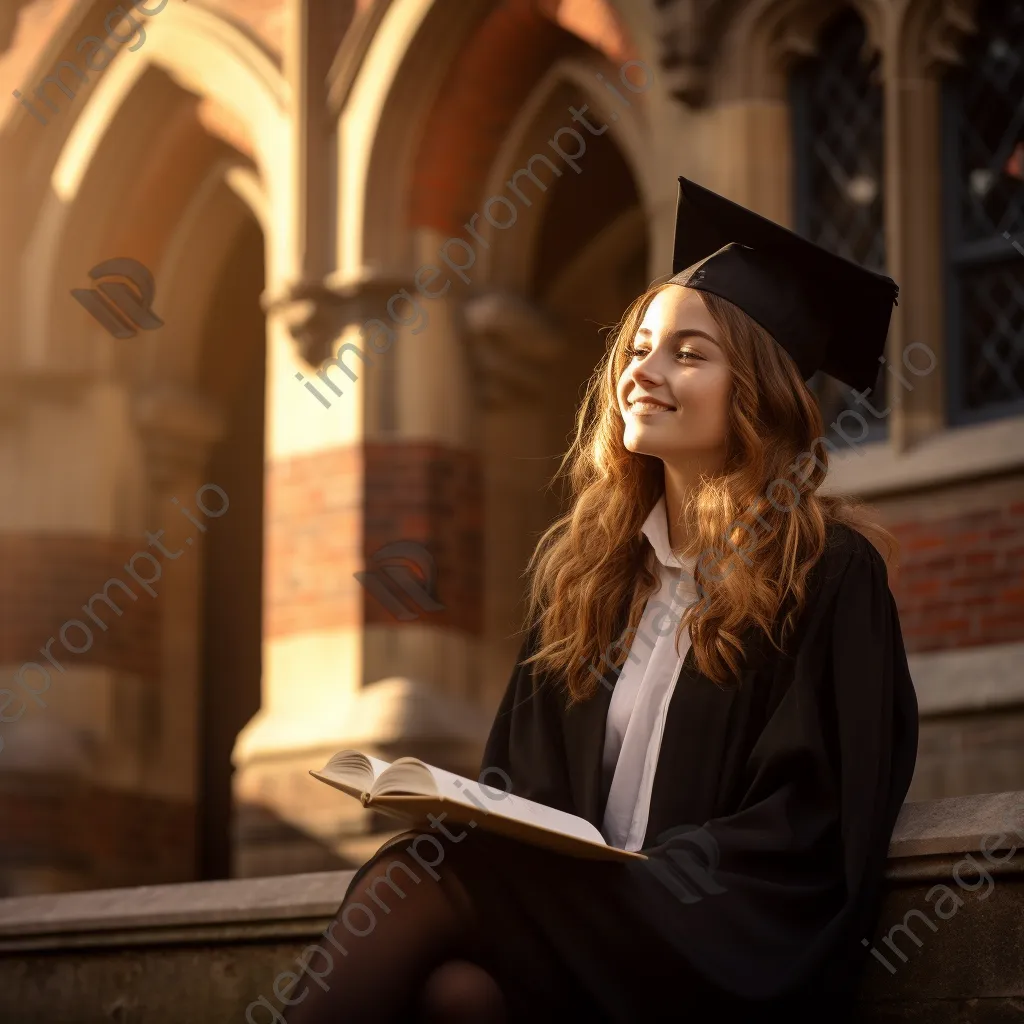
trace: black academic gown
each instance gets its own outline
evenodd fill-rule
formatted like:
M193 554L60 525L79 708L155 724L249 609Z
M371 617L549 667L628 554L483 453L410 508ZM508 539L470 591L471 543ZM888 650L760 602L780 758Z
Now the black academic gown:
M828 548L809 575L809 601L784 656L749 633L741 685L722 689L698 672L688 652L669 706L651 800L643 862L586 862L477 831L451 849L441 873L454 872L470 896L488 941L489 965L505 990L514 1019L555 1020L574 1013L616 1022L715 1012L717 1020L763 1022L770 1011L788 1022L842 1019L850 1012L877 917L888 844L912 777L917 751L918 713L896 609L881 556L860 533L834 523L828 530ZM600 829L610 780L602 777L602 751L611 690L601 685L593 697L567 711L557 680L541 675L535 691L529 668L517 663L487 741L481 768L499 767L510 776L513 793L583 817ZM519 662L533 650L533 634L526 636ZM605 677L613 686L618 673L609 669Z

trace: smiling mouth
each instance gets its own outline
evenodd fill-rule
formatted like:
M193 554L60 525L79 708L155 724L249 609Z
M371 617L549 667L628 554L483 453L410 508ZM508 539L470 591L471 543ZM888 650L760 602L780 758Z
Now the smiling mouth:
M629 404L630 411L639 415L646 415L666 411L674 411L674 408L658 402L648 399L640 399Z

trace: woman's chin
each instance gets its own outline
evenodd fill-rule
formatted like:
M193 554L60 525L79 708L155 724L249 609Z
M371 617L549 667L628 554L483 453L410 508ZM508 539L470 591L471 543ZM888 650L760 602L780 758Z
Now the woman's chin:
M653 443L650 438L646 438L641 435L630 434L624 437L623 443L625 448L633 454L645 455L655 457L660 457L660 446Z

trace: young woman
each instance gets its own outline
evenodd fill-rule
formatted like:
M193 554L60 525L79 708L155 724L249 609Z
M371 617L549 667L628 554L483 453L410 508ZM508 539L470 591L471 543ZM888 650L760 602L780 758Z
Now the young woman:
M665 1016L737 1021L843 1019L851 1011L877 916L889 838L912 777L917 745L917 708L884 559L874 541L891 551L891 537L854 501L818 493L828 468L821 416L805 380L820 367L861 388L873 384L897 288L682 178L674 269L687 268L632 303L592 383L569 456L572 508L544 535L531 561L527 636L486 745L481 781L591 820L613 846L644 852L648 860L589 862L471 829L405 833L389 842L358 872L323 946L334 945L331 970L289 996L289 1022L596 1020L627 1022Z

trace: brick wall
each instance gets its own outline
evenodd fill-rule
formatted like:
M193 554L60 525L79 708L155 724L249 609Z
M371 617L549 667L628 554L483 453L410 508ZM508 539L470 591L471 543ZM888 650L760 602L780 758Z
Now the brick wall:
M902 628L908 651L914 652L1020 641L1024 641L1024 480L1008 488L1004 486L986 502L984 493L968 496L962 491L948 495L934 508L935 498L922 497L889 515L887 524L901 542L901 566L890 582L899 607ZM948 507L960 496L967 507L958 510Z
M160 582L155 585L157 599L146 593L123 568L135 551L146 550L159 559L158 551L136 542L87 535L7 533L0 536L0 662L17 666L28 660L46 663L39 649L52 636L58 641L49 648L54 659L67 666L102 666L150 677L160 662L159 595ZM72 618L87 624L93 636L92 647L80 654L68 653L60 643L59 630ZM112 578L120 579L136 597L135 601L117 584L109 588L110 599L123 611L121 617L100 599L92 603L93 614L108 626L105 632L82 608ZM71 646L78 649L88 646L87 636L76 626L66 632ZM150 572L144 559L136 563L140 575Z
M321 629L350 628L366 624L402 625L353 576L357 571L374 569L373 554L383 546L401 540L420 542L434 558L437 572L437 596L444 610L420 614L416 621L481 634L483 625L482 481L478 454L424 442L368 445L334 449L275 463L267 469L267 549L265 631L269 637Z
M85 887L103 887L185 881L195 877L195 809L192 803L95 786L81 779L52 774L6 772L0 775L0 819L3 823L3 841L0 845L0 895L5 887L5 879L25 869L36 871L49 867L73 872Z

